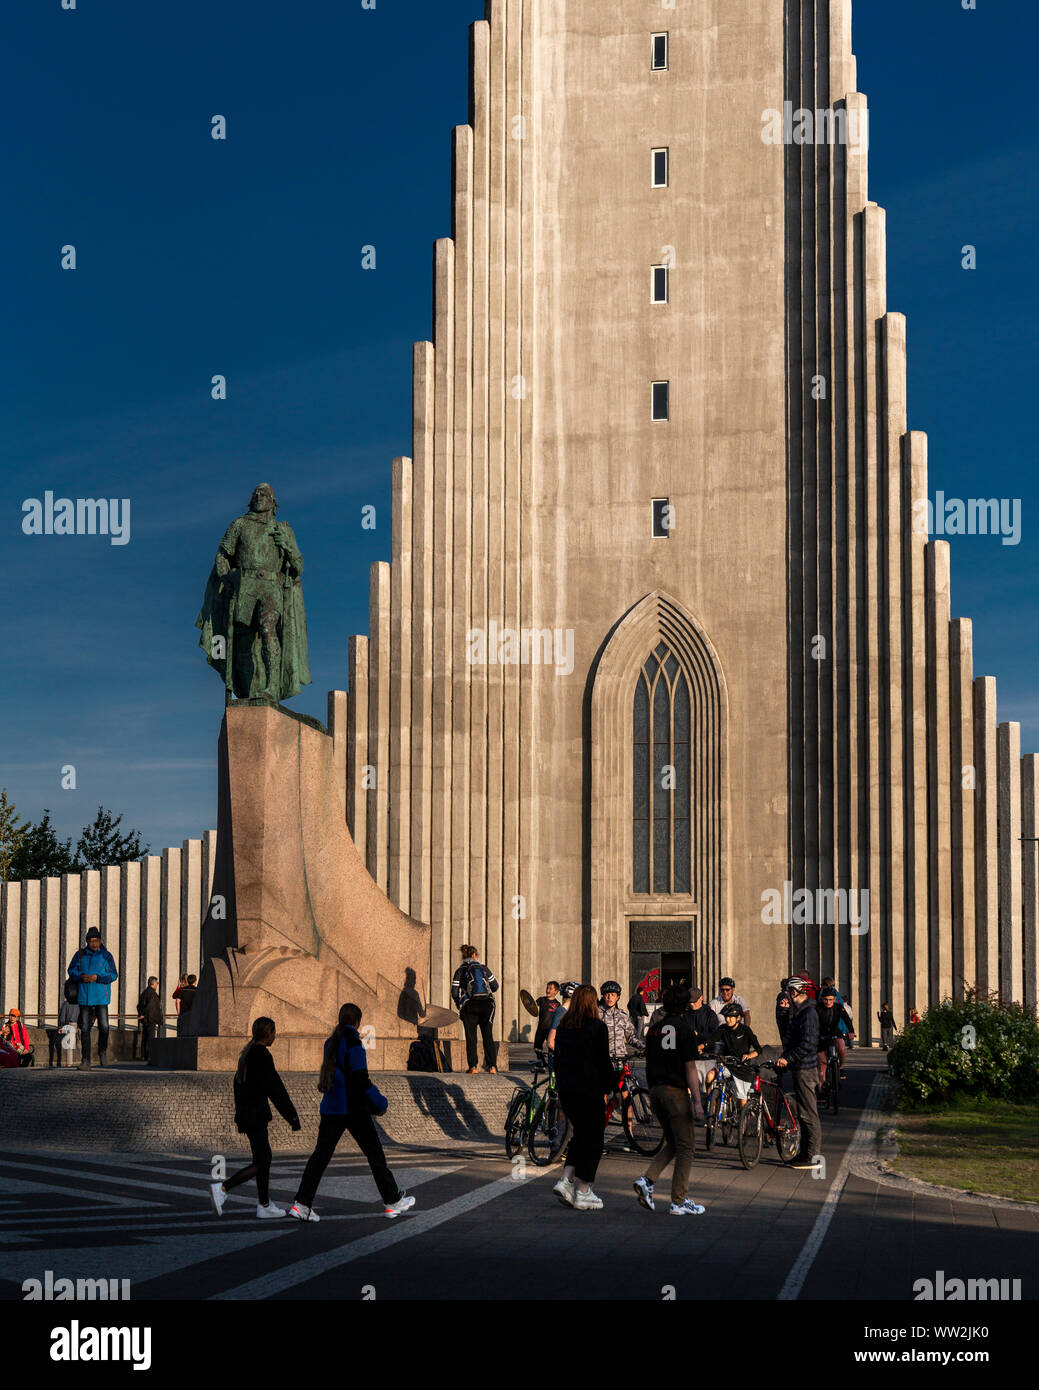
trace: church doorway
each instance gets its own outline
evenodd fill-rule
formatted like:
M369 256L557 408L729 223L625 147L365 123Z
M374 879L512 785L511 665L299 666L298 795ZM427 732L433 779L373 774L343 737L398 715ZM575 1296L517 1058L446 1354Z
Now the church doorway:
M677 921L659 920L630 921L629 926L629 998L640 985L645 985L650 1005L657 1003L662 990L673 985L693 985L692 924L690 920Z

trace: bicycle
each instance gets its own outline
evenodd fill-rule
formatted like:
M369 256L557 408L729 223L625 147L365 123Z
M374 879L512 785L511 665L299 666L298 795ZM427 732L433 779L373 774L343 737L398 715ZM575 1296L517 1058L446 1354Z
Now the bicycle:
M773 1080L763 1082L759 1073L755 1078L751 1095L740 1113L738 1127L738 1149L742 1165L749 1171L759 1162L763 1143L774 1143L781 1161L788 1165L794 1162L800 1152L801 1134L799 1119L791 1103L791 1097L782 1089L782 1071L773 1063L764 1063L775 1075Z
M622 1125L629 1142L636 1151L645 1156L654 1156L663 1145L663 1129L651 1105L648 1091L631 1071L626 1058L619 1071L617 1083L618 1089L610 1095L606 1103L606 1125L608 1125L616 1107L619 1094L621 1098Z
M545 1094L533 1112L528 1132L527 1145L529 1156L536 1166L548 1166L559 1158L565 1151L570 1135L570 1122L563 1111L556 1087L554 1070L550 1059L545 1080Z
M841 1082L841 1065L837 1039L832 1037L827 1041L826 1052L826 1068L824 1086L824 1097L830 1109L836 1114L839 1110L839 1094Z
M732 1074L721 1058L716 1058L715 1063L715 1075L709 1088L705 1104L705 1147L709 1151L713 1145L716 1128L720 1128L722 1143L727 1146L738 1127L740 1112L739 1102L733 1082Z
M543 1079L539 1079L540 1069L546 1065L545 1054L538 1049L533 1065L534 1079L531 1085L517 1090L510 1105L505 1124L505 1142L507 1155L510 1159L527 1147L535 1113L538 1107L538 1093L548 1080L548 1073Z

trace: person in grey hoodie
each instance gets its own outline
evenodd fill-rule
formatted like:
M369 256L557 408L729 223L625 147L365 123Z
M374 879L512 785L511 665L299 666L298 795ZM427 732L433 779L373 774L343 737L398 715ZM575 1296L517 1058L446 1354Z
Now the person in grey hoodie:
M86 945L75 954L68 968L68 978L76 984L82 1058L79 1069L90 1069L91 1042L89 1038L95 1020L98 1028L98 1062L103 1068L106 1064L109 1036L108 1006L110 1002L111 984L119 977L113 957L103 946L100 932L94 927L87 932Z

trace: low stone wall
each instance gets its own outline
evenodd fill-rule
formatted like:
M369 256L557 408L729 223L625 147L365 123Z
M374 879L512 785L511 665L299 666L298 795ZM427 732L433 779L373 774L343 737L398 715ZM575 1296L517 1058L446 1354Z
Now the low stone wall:
M106 1152L238 1153L246 1141L233 1127L232 1077L225 1073L161 1073L145 1068L82 1071L40 1068L0 1071L0 1107L6 1144L15 1151L35 1148ZM388 1113L376 1122L387 1141L440 1148L459 1142L503 1143L505 1117L518 1080L529 1079L529 1074L484 1075L415 1073L382 1073L374 1079L391 1104ZM307 1154L314 1147L320 1098L313 1073L283 1073L283 1079L304 1125L297 1135L276 1115L269 1132L275 1152ZM341 1148L352 1143L345 1135Z

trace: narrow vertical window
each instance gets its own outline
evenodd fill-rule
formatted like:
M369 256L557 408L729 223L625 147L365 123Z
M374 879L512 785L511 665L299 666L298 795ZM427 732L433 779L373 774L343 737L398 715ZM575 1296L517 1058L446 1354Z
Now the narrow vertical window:
M659 148L652 151L652 187L669 187L669 148Z
M651 297L653 303L661 303L665 304L669 302L669 268L665 266L653 266L652 271L652 290Z
M636 893L657 894L690 893L692 889L691 860L691 712L688 682L677 658L662 641L644 663L636 682L633 704L633 888Z
M652 383L652 421L667 421L670 417L669 382L665 381Z
M673 513L668 498L658 498L652 500L652 537L669 539L673 523Z
M669 33L652 34L652 70L666 70L669 66Z

